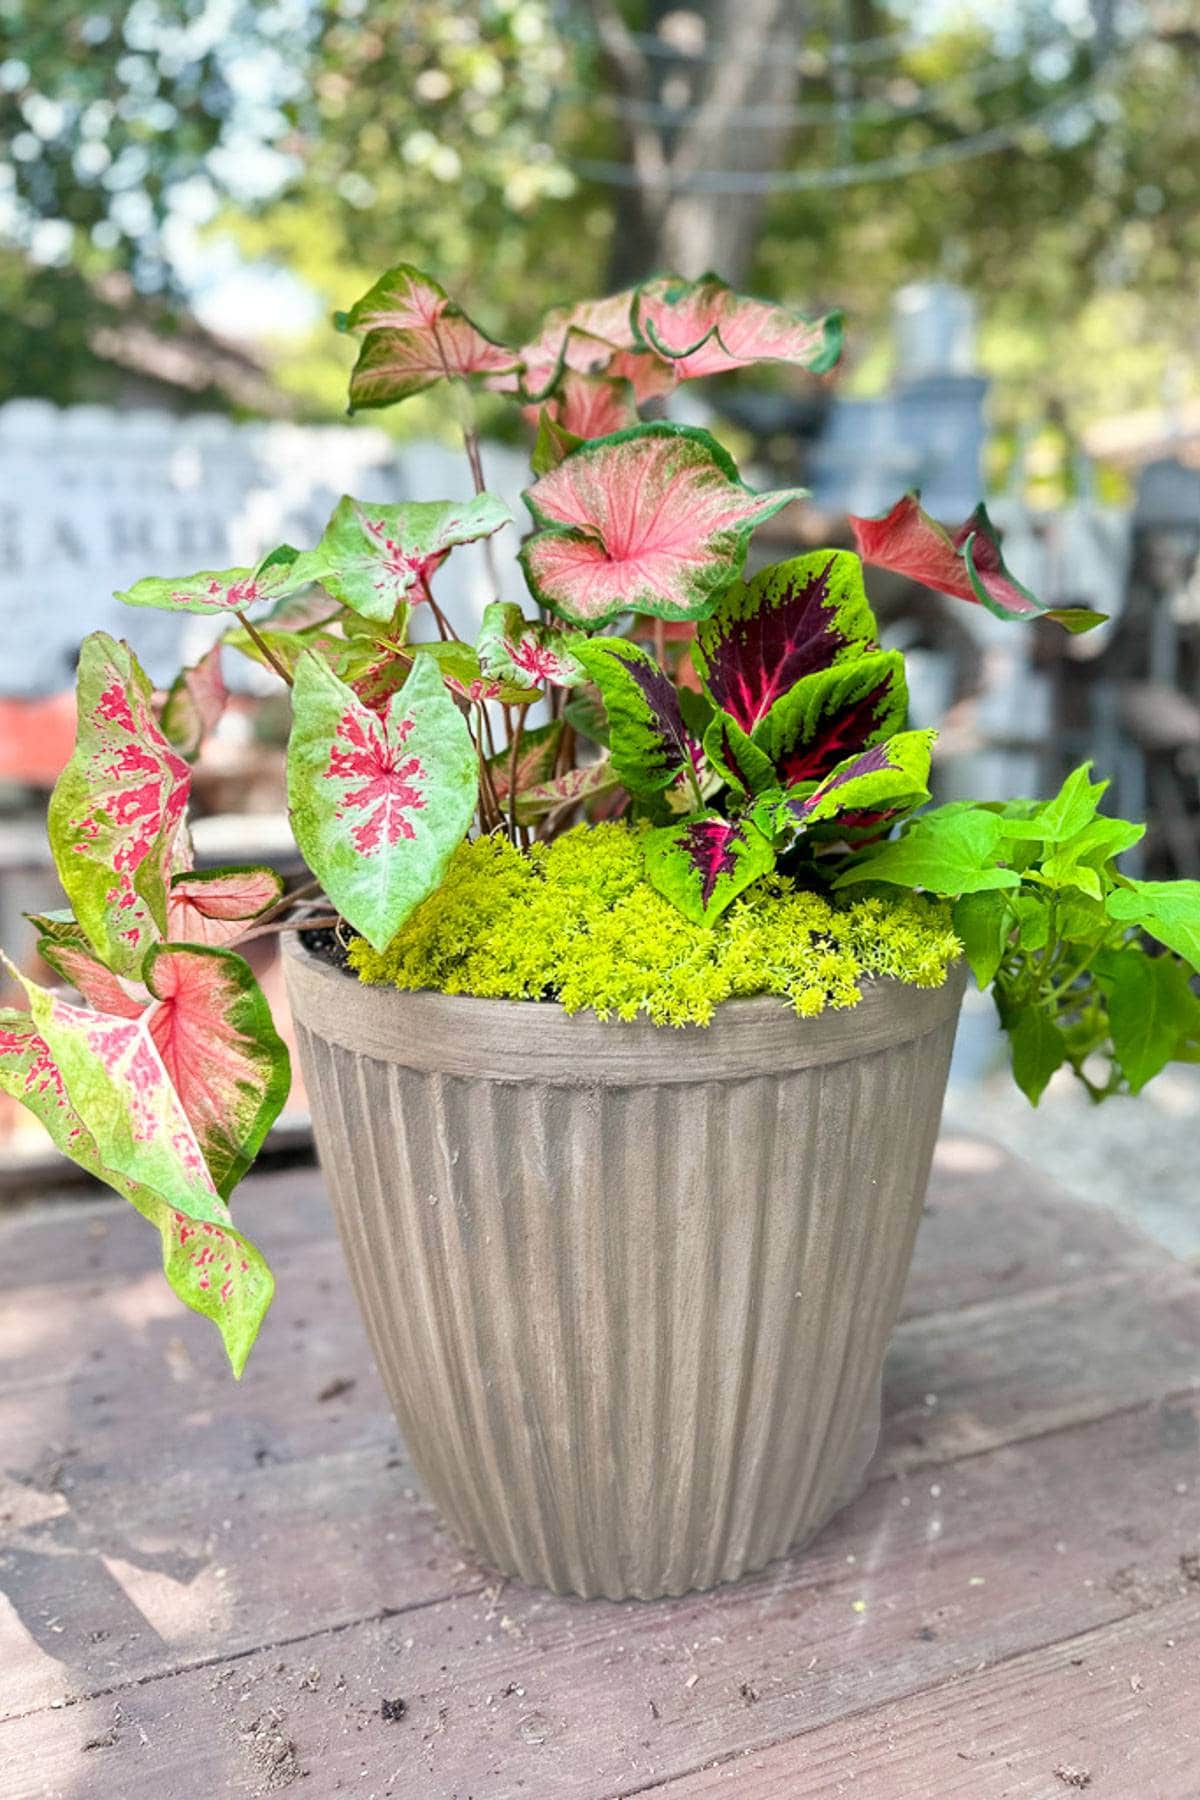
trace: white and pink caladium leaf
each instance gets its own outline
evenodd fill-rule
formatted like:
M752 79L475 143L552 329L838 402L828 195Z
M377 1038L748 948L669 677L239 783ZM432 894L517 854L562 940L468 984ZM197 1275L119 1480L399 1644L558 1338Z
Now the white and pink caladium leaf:
M218 641L195 664L183 669L175 679L166 694L160 713L160 724L165 736L187 760L193 761L199 753L207 736L214 730L224 711L228 697L220 660L221 647Z
M238 567L217 571L205 570L189 576L174 578L146 578L135 583L129 590L116 592L115 597L126 604L209 615L234 615L261 602L279 599L317 580L310 553L300 553L290 546L279 546L254 567Z
M699 764L699 748L685 727L675 686L656 661L637 645L624 638L592 638L578 646L578 658L599 691L607 714L612 767L620 783L634 796L650 799L686 776L694 778Z
M574 808L615 793L621 785L609 758L605 755L595 762L570 769L559 776L534 785L517 796L516 815L519 823L535 823L545 818L567 814Z
M191 1126L216 1189L226 1200L252 1163L290 1088L289 1052L274 1029L268 1004L246 961L230 950L183 944L167 944L154 948L147 957L143 975L153 1003L146 1014L150 1035Z
M313 654L307 652L297 663L288 762L289 809L299 848L334 906L374 948L384 949L411 911L440 881L452 854L470 827L479 789L476 750L463 717L433 657L418 656L403 688L389 699L382 713L371 710Z
M715 706L729 715L747 734L753 735L777 703L803 678L876 648L876 624L866 597L859 559L850 552L824 551L804 555L763 569L747 581L730 585L712 616L699 625L693 657L705 689Z
M511 512L500 499L485 493L466 501L409 502L395 505L369 504L343 495L312 557L315 577L326 591L368 620L390 622L400 603L427 598L427 583L453 547L487 537L513 521Z
M102 961L118 974L138 975L146 949L165 932L168 879L189 796L190 774L187 763L168 742L155 719L150 684L128 645L97 631L83 641L77 677L78 723L75 749L51 796L48 820L49 838L59 877L80 925Z
M777 792L761 795L750 816L764 833L774 838L790 838L836 820L839 833L857 835L866 830L875 831L929 799L928 781L931 749L936 734L929 730L902 732L840 762L816 787L806 783L785 793Z
M729 372L759 361L779 361L822 375L834 366L842 352L843 314L835 311L811 321L785 308L737 294L717 276L709 274L692 283L673 275L649 281L636 290L630 313L636 342L671 362L679 381Z
M982 504L952 533L921 509L917 490L904 495L886 514L876 518L849 517L863 562L883 568L952 597L982 605L996 617L1007 620L1053 619L1073 633L1081 633L1104 621L1106 615L1088 609L1048 607L1012 576L1004 563L997 534Z
M514 686L542 684L564 688L576 687L586 679L586 671L575 652L586 640L581 634L561 630L543 622L526 620L518 606L496 601L485 608L476 647L482 677Z
M38 1115L59 1149L128 1199L161 1233L165 1274L180 1300L218 1325L235 1377L240 1374L272 1297L273 1279L260 1251L233 1227L227 1206L213 1183L198 1144L151 1035L148 1012L138 1019L115 1018L83 1010L25 980L30 1011L0 1015L0 1084Z
M733 461L707 431L651 422L580 446L524 494L537 529L521 548L520 556L531 592L539 603L577 624L594 629L626 610L668 619L703 618L741 570L753 528L797 497L799 489L755 494L740 482Z
M701 813L673 825L647 832L643 845L647 880L692 923L710 926L740 893L775 866L775 853L770 841L750 819L729 821L715 813Z
M167 898L167 937L174 942L216 948L227 946L241 937L258 917L275 905L285 891L282 878L273 870L264 866L183 871L173 875Z

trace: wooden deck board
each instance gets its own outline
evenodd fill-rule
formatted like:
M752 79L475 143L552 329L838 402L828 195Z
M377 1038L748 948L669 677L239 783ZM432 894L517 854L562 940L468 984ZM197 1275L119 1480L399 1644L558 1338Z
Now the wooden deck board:
M275 1260L282 1292L242 1385L228 1380L207 1329L175 1307L156 1269L154 1236L119 1203L22 1213L3 1227L0 1316L0 1593L0 1795L135 1800L278 1791L304 1777L302 1793L449 1800L604 1800L659 1790L670 1800L725 1793L769 1800L844 1792L879 1798L1069 1794L1054 1766L1087 1768L1093 1792L1120 1800L1198 1800L1195 1649L1200 1617L1200 1282L1105 1213L1071 1203L990 1145L944 1140L889 1374L886 1440L869 1489L808 1551L718 1593L651 1605L564 1602L494 1581L451 1542L420 1495L371 1369L316 1176L301 1170L248 1184L238 1217ZM1132 1709L1104 1673L1106 1649L1154 1668ZM1161 1787L1129 1787L1124 1739L1144 1745ZM1065 1646L1097 1643L1095 1663L1073 1664ZM399 1696L405 1717L385 1722L380 1706ZM1181 1654L1157 1649L1159 1619Z

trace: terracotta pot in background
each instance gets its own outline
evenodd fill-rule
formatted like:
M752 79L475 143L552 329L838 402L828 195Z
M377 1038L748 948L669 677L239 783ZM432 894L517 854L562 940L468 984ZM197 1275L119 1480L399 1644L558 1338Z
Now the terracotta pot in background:
M959 967L938 991L872 982L858 1007L803 1022L776 999L726 1002L709 1028L675 1030L567 1016L559 1006L368 989L287 939L285 965L316 1137L352 1279L378 1362L417 1469L450 1525L488 1564L531 1583L588 1597L657 1597L734 1579L808 1539L859 1490L879 1432L881 1365L904 1285L927 1180L965 976Z

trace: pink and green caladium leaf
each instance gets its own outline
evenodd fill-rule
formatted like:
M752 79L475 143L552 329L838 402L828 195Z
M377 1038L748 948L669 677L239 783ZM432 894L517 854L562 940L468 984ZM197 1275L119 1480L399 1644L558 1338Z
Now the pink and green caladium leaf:
M80 925L102 961L117 973L138 975L145 950L165 932L167 884L172 855L184 822L190 783L189 766L164 737L154 716L151 685L128 646L97 631L83 641L77 676L78 722L75 749L51 796L48 820L49 838L59 877Z
M689 427L654 422L581 445L525 492L525 499L538 530L522 545L520 556L531 592L539 603L575 623L594 629L625 610L668 619L704 617L741 569L753 528L797 497L798 489L755 494L739 481L733 461L709 433Z
M1052 618L1076 634L1103 622L1105 615L1086 609L1047 607L1013 577L1004 564L997 534L982 504L954 533L947 530L920 507L918 492L912 490L885 514L877 518L849 518L863 560L953 597L980 604L997 617L1007 620L1030 620L1040 617Z
M519 353L488 338L458 309L450 306L428 324L405 329L378 329L367 332L349 382L351 411L387 406L429 388L441 380L516 373L520 366Z
M217 948L228 945L244 934L253 922L277 902L285 889L281 876L266 866L184 871L173 876L167 899L167 936L174 942Z
M120 1192L161 1231L165 1275L181 1300L218 1325L235 1375L239 1377L273 1293L273 1280L261 1253L233 1227L227 1206L213 1184L198 1143L150 1033L149 1012L136 1020L113 1018L80 1009L24 980L31 1010L22 1027L0 1026L0 1082L35 1112L63 1152Z
M779 784L787 787L818 781L851 755L895 734L905 723L908 701L903 655L897 651L873 651L803 677L777 701L755 729L754 740L772 761Z
M607 755L595 762L570 769L559 776L537 784L518 794L516 808L518 823L535 823L544 818L569 812L572 808L614 793L622 785Z
M160 724L164 734L181 755L191 761L198 755L205 739L216 728L229 698L223 677L219 641L196 663L182 670L167 692L160 714Z
M622 786L638 798L652 798L698 766L698 748L685 727L674 685L655 660L635 644L624 638L596 638L582 641L576 654L600 693L608 719L612 767Z
M611 435L636 425L638 421L638 406L633 387L628 380L565 370L546 404L560 429L581 440Z
M280 546L254 567L239 567L217 571L207 570L180 578L146 578L135 583L129 590L116 592L115 597L126 604L202 614L235 614L261 602L279 599L317 580L310 553L299 553L289 546Z
M712 924L738 894L775 866L775 853L769 840L750 820L729 821L714 813L696 815L678 824L648 832L644 840L646 879L693 924Z
M274 1028L268 1004L246 961L230 950L169 943L152 949L145 962L145 981L154 1003L147 1014L148 1030L193 1131L217 1191L226 1199L247 1170L286 1098L290 1084L289 1053Z
M796 834L836 819L841 829L854 830L879 826L929 800L928 783L931 747L935 734L929 731L902 732L842 761L812 789L806 784L781 794L763 795L751 815L762 830L772 837Z
M586 671L574 651L586 641L581 634L561 631L548 624L526 620L518 606L495 601L485 608L476 647L482 676L514 686L543 684L565 688L575 687L586 679Z
M334 906L374 948L384 949L409 913L439 883L452 854L470 826L477 799L478 777L475 745L434 657L418 656L404 687L390 698L381 714L370 709L314 655L304 654L296 667L288 767L290 812L298 846Z
M553 778L558 749L563 729L563 721L559 719L535 728L527 728L522 733L517 747L516 776L516 789L518 797ZM506 748L487 760L497 798L503 803L507 802L513 771L512 749Z
M372 505L343 495L312 557L317 578L326 591L369 620L390 622L400 602L425 598L429 579L455 546L490 536L513 520L507 505L492 495L481 494L468 501L409 502L396 505Z
M495 701L503 705L530 705L540 697L537 689L528 685L523 676L517 685L499 675L484 673L476 650L467 644L452 640L448 642L432 642L409 645L409 649L419 661L435 663L441 672L442 678L451 693L473 704L485 701Z
M637 341L672 363L677 379L684 380L729 372L759 361L780 361L821 374L835 366L842 349L843 321L840 311L810 321L783 307L739 295L711 273L691 283L673 275L647 282L636 290L631 315Z
M360 333L381 328L407 329L430 326L452 303L444 289L431 277L409 264L399 264L385 272L349 310L335 312L334 321L338 331Z
M699 625L693 657L709 698L751 736L776 706L803 678L876 648L876 624L864 591L860 559L847 551L820 551L771 566L728 588L712 616Z
M543 405L539 410L536 440L531 456L531 465L535 474L541 476L556 468L563 458L582 443L583 439L568 431L558 424L549 407Z
M96 957L79 925L73 920L44 915L26 915L41 933L37 948L42 960L80 993L95 1010L118 1017L137 1018L149 1002L149 992L141 981L116 975Z

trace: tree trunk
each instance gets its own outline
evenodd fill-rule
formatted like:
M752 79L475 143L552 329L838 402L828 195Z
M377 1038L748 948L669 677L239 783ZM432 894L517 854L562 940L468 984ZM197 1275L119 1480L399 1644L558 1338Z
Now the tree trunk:
M656 272L674 272L691 279L713 268L735 285L746 279L759 229L764 198L690 190L688 184L710 172L770 172L779 166L794 132L786 110L795 103L800 83L801 11L799 0L696 0L684 9L668 0L652 6L650 29L675 55L648 54L624 25L614 4L595 8L610 74L621 103L629 161L637 174L637 185L621 193L609 272L612 287L622 287Z

